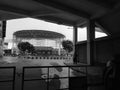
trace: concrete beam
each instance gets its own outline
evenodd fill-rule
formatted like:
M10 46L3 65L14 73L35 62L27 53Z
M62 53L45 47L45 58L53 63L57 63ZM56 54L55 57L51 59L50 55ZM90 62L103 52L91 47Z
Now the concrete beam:
M30 14L28 15L32 17L43 16L53 15L60 14L58 12L48 11L44 11L46 10L42 11L37 11L33 12Z
M57 1L43 0L33 0L40 3L41 4L49 7L63 12L68 13L79 16L80 17L82 17L88 19L90 18L90 15L87 13L81 10L76 9L61 3L57 2Z
M114 4L108 0L103 0L105 1L99 0L101 1L97 0L86 0L89 2L101 7L101 8L108 9L109 10L113 8L115 4Z
M7 5L0 4L0 11L8 12L8 13L21 16L28 16L30 12L25 10L14 7Z

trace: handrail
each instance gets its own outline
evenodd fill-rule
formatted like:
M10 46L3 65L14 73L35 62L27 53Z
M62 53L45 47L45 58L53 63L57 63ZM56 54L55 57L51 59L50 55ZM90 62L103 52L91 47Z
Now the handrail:
M59 65L61 66L25 66L22 68L45 68L50 67L48 68L60 67L90 67L92 66L84 65L77 65L79 66L75 65L67 66L63 65Z

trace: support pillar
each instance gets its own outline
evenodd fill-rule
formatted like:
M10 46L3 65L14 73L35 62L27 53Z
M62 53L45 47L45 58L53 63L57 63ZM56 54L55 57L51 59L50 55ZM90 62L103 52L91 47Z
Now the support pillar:
M76 50L77 37L77 30L78 30L77 26L73 26L73 54L74 52L73 57L73 63L77 63L77 54L75 50Z
M14 50L13 49L14 49L14 45L16 40L15 41L15 36L13 34L12 44L12 53L11 51L12 55Z
M60 38L58 42L59 46L58 55L61 55L61 40Z
M95 45L94 41L95 39L95 21L93 20L88 20L87 27L87 64L89 65L93 65L94 64L95 56L95 51L94 53L95 47L94 48Z
M74 45L73 50L75 53L75 46L77 42L77 30L78 30L77 26L73 26L73 47Z

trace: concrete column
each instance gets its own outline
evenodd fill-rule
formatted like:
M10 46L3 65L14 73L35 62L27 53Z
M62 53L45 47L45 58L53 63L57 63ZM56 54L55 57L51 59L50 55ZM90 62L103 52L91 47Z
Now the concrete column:
M16 36L13 35L12 46L12 55L14 51L14 50L16 47L17 40Z
M94 47L95 49L94 45L95 46L94 42L95 38L95 21L93 20L88 20L87 27L87 64L92 65L94 64L95 56L94 49L95 51Z
M13 52L15 40L15 36L13 34L12 43L12 54Z
M77 37L77 32L78 34L77 29L78 29L77 26L73 26L73 53L74 53L73 57L73 61L71 62L76 63L77 63L77 55L75 50L76 50Z
M59 39L59 44L58 42L59 46L58 55L61 55L61 39Z
M57 40L55 40L55 48L57 48Z

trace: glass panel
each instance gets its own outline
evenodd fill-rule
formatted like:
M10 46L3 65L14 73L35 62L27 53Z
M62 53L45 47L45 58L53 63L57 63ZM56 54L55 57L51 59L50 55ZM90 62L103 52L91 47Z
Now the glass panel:
M13 69L0 69L0 81L5 80L13 80Z
M0 90L12 90L12 82L0 82Z
M70 70L71 74L70 72L70 77L79 77L86 76L86 67L72 67Z
M40 69L41 68L28 68L30 69L25 69L25 79L41 79L44 78L42 79L46 78L42 75L47 75L47 74L47 69L45 68ZM44 72L41 71L44 69L44 71L46 71L46 72Z
M40 80L38 81L25 81L24 86L24 90L47 90L47 82L44 80Z
M98 27L96 27L95 30L95 38L99 38L107 36L107 35L106 32L105 34L103 30Z
M49 90L56 90L63 89L64 90L65 88L69 88L69 82L68 78L64 79L51 79L49 82Z
M87 28L85 27L83 28L78 28L78 36L77 34L78 38L77 36L78 42L80 41L84 41L87 40Z
M55 74L58 75L60 76L58 77L68 77L68 67L56 67L54 68L50 68L49 71L50 79L52 76L53 78Z

